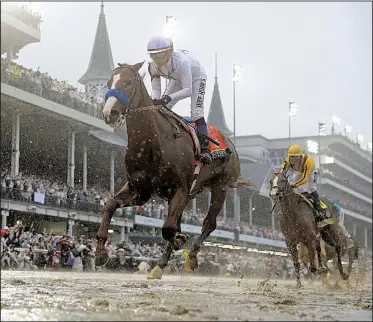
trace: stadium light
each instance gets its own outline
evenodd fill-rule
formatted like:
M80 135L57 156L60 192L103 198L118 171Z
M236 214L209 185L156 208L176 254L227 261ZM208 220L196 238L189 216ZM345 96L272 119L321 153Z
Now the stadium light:
M372 153L372 142L368 142L366 145L366 150L371 153Z
M236 108L235 104L236 98L236 83L240 83L243 76L242 68L240 65L234 64L233 67L232 72L233 70L233 79L232 77L233 83L233 125L234 145L236 145Z
M339 117L337 116L333 116L332 119L332 130L331 128L332 132L331 130L332 133L330 134L335 134L335 130L336 126L340 124L341 121Z
M345 135L346 136L348 137L349 135L352 131L352 127L348 125L345 125L344 129Z
M243 75L243 70L241 66L239 65L233 65L233 82L236 83L240 83L242 79Z
M339 125L341 121L339 117L337 116L333 116L332 121L333 119L333 124L338 125Z
M178 20L173 16L166 16L166 22L164 26L164 32L163 32L165 36L173 40L178 36Z
M299 106L294 102L289 102L289 147L291 144L291 117L296 116Z
M363 135L359 134L356 135L356 140L358 144L361 144L362 143L364 138L363 139Z
M318 152L319 146L318 142L310 140L307 140L307 151L311 153L317 154Z
M325 136L326 134L326 130L327 128L325 123L319 123L319 128L318 135L321 136Z

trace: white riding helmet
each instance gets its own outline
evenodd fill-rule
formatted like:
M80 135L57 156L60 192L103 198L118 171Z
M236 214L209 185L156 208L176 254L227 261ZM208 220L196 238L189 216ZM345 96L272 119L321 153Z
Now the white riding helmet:
M149 41L147 46L147 50L148 54L152 54L157 53L164 52L170 49L173 49L173 45L172 40L164 36L159 35L152 37Z

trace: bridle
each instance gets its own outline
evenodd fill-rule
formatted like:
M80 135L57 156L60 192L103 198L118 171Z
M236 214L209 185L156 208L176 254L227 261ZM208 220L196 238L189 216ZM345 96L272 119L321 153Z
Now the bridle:
M131 65L125 64L119 64L119 67L115 68L113 72L113 76L119 69L126 68L130 70L133 76L130 80L132 81L132 89L129 95L120 90L116 89L109 89L105 95L105 104L110 97L114 97L118 100L120 104L124 106L124 110L120 112L120 117L113 123L108 124L115 129L125 123L127 117L130 113L139 112L147 110L160 109L160 107L152 105L144 107L136 108L132 108L135 103L139 101L140 92L139 90L142 80L142 79L137 70L134 69Z
M293 191L292 189L285 189L285 191L280 190L277 184L276 185L272 185L273 179L271 181L271 190L275 188L279 189L278 190L276 194L276 196L278 196L280 201L285 197L290 195L294 192ZM276 176L282 175L283 176L286 178L286 183L287 181L288 183L287 178L284 174L280 173L277 173Z

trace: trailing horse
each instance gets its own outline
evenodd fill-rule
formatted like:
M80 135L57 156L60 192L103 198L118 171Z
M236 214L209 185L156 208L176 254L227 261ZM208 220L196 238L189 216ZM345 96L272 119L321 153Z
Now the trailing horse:
M197 254L204 241L216 228L216 218L222 207L229 189L251 185L240 177L240 164L238 155L230 139L219 132L221 139L219 143L226 148L227 153L220 157L215 159L211 165L202 166L198 159L199 144L193 128L187 124L185 120L165 110L160 106L154 106L141 77L138 71L144 63L139 63L135 65L121 64L114 71L108 83L109 90L106 95L104 109L105 113L111 115L107 122L115 126L120 125L125 119L127 127L128 139L128 145L125 160L128 176L128 181L120 191L112 198L107 201L104 207L102 220L97 236L96 265L103 265L109 260L105 244L107 239L108 229L112 216L117 208L144 204L153 196L168 201L168 215L162 228L162 236L168 243L157 265L147 278L162 278L162 269L167 266L172 250L178 250L185 244L189 236L181 232L181 218L187 203L206 188L211 191L211 201L208 213L204 220L201 235L192 244L187 261L186 270L190 271L198 267Z
M341 239L341 249L342 247L341 255L342 257L346 255L348 256L349 262L347 270L347 274L350 275L352 268L353 263L355 259L357 260L359 256L359 247L356 239L353 238L354 246L348 249L347 246L348 242L343 234L339 231L339 235ZM328 261L333 260L333 267L334 269L338 268L337 256L335 248L325 243L321 246L321 259L324 266L330 271L328 265ZM307 267L309 263L308 258L308 253L306 248L301 243L299 252L302 263Z
M314 272L317 270L315 257L317 253L319 266L322 262L321 257L321 251L320 244L317 237L318 232L312 205L301 195L295 193L292 188L289 182L285 172L280 173L276 173L270 182L271 187L270 192L270 196L275 202L279 201L281 208L281 212L280 223L282 231L285 237L285 242L292 256L298 286L301 286L300 277L300 265L297 246L302 243L308 250L309 271ZM334 220L334 223L322 228L320 232L323 240L335 248L337 255L340 274L343 279L349 278L343 271L341 259L341 241L339 236L337 223ZM333 206L328 202L324 201L325 206L334 219L337 217L337 212Z

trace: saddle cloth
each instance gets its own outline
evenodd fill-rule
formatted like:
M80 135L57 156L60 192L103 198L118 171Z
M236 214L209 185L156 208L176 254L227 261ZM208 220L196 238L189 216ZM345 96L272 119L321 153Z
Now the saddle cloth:
M213 143L210 140L209 144L211 156L213 160L218 159L223 159L227 157L231 152L224 140L220 131L213 126L208 124L208 136L216 141L218 141L220 145L218 146ZM185 117L184 118L189 129L189 132L193 140L194 144L195 151L195 155L198 155L200 150L200 146L196 131L196 124L192 122L191 118Z
M301 200L306 202L313 210L314 208L314 201L312 197L309 193L297 193L297 196L301 198ZM320 199L320 205L322 209L327 209L327 205Z
M298 198L308 204L308 205L315 213L316 209L315 211L314 201L312 197L309 193L305 192L306 193L297 193ZM332 218L328 218L323 220L322 220L317 223L318 228L321 228L327 225L330 225L334 223L336 219ZM320 199L320 205L322 209L326 212L328 212L328 208L326 204Z

